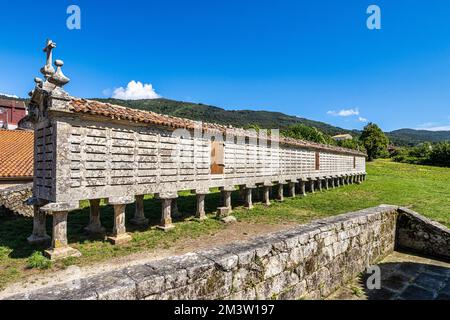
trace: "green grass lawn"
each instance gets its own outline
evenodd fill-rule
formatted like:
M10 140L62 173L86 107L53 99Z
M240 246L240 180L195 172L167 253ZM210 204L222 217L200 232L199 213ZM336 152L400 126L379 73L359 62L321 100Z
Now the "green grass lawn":
M362 185L352 185L308 196L304 198L287 199L282 203L275 202L267 209L257 202L254 210L248 211L240 207L237 192L233 194L233 205L237 205L233 214L238 220L257 224L306 223L315 219L384 204L393 204L407 206L432 219L450 227L450 169L397 163L381 160L367 164L368 178ZM7 216L0 216L0 289L9 283L20 280L39 272L49 272L64 268L70 265L85 265L149 249L166 248L187 239L219 232L228 227L213 218L219 199L219 193L212 193L206 197L206 211L211 219L201 222L196 222L190 214L176 221L176 229L166 233L148 228L144 229L134 228L127 222L127 228L134 238L129 244L114 246L101 239L94 239L87 236L83 231L89 220L89 209L84 202L84 209L70 214L68 234L70 245L82 252L83 257L70 259L50 265L33 252L43 250L43 247L33 247L27 244L26 239L32 231L32 219ZM145 214L150 220L150 225L156 225L160 218L160 203L148 196L145 202ZM195 213L196 197L184 193L178 200L180 212ZM105 205L102 209L102 223L108 230L112 230L112 208ZM135 206L131 205L127 209L127 221L132 218ZM47 231L51 231L51 218L48 218Z

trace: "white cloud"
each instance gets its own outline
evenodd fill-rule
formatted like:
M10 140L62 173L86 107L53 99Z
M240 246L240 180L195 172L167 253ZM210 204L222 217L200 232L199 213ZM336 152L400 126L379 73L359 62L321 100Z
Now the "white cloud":
M16 95L12 95L3 93L0 93L0 96L5 96L11 98L17 98L15 99L20 98Z
M152 85L153 84L144 84L138 81L137 82L133 80L133 81L129 82L126 88L121 87L114 90L111 98L126 100L154 99L162 97L156 93Z
M450 125L446 125L441 123L432 122L428 122L420 125L415 129L419 130L438 131L450 131Z
M358 117L358 121L361 122L365 122L363 123L368 122L368 119L363 117L362 117Z
M343 109L339 111L328 111L327 114L334 116L346 117L359 115L359 110L357 109Z

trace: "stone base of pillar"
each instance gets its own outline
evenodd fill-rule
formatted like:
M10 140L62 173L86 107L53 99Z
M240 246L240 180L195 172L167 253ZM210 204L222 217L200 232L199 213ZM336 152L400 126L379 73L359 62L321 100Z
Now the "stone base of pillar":
M48 258L53 261L57 260L64 259L71 257L80 257L81 253L77 250L69 246L64 246L66 247L55 248L49 249L44 251L44 255Z
M171 230L175 228L175 225L173 224L167 224L165 225L159 225L155 227L159 230L165 231L166 232Z
M131 241L132 239L132 237L128 234L126 233L115 236L111 236L107 237L107 241L114 245L118 245L126 243Z
M228 207L219 207L217 210L217 218L223 218L229 216L229 214L233 211Z
M254 207L254 205L252 204L245 204L244 208L248 210L252 210Z
M145 218L133 218L129 221L134 225L139 226L147 226L149 223L149 219Z
M221 221L222 222L226 224L230 224L238 222L237 221L237 220L234 216L230 215L225 217L224 217L220 219Z
M35 235L32 235L28 237L27 240L30 245L39 245L47 243L51 241L51 237L48 235L39 236Z
M204 221L208 219L209 218L205 215L203 215L199 217L195 217L194 220L198 221L201 222L199 221Z

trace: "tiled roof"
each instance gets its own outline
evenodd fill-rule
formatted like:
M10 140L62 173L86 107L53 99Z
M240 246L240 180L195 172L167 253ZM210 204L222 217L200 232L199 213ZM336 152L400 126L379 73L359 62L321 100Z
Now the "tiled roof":
M160 114L148 111L139 110L111 104L95 101L77 98L71 98L69 105L69 110L76 113L81 113L107 117L113 119L145 123L172 128L194 129L196 122L192 120L165 115ZM365 154L356 150L349 149L321 144L300 140L289 138L280 138L280 143L285 144L331 151L356 155L361 155L365 156ZM211 130L216 130L223 132L231 129L223 125L207 123L202 123L202 129ZM252 135L249 131L238 128L233 128L236 135Z
M9 130L0 130L0 179L5 178L31 178L33 174L34 135L33 131Z
M79 113L83 113L104 116L113 119L134 121L135 122L140 122L169 127L174 128L179 128L194 129L195 121L166 115L162 115L157 113L129 108L90 100L73 98L70 102L69 106L70 110ZM220 130L226 128L222 126L207 124L208 128L212 129L215 128Z

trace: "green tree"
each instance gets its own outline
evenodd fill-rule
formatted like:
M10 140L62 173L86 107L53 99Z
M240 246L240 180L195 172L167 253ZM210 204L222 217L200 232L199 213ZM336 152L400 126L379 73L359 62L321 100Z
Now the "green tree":
M329 136L320 131L316 127L311 127L301 124L297 124L289 127L281 132L283 136L297 139L309 141L324 144L334 144L334 140Z
M372 161L377 158L386 151L389 141L385 134L383 132L377 125L373 123L369 123L364 129L360 137L361 142L362 142L367 152L369 161Z
M429 160L432 165L436 165L441 166L450 167L450 143L448 142L442 142L433 146L432 150L429 156Z
M340 147L357 150L361 151L365 151L364 147L358 139L354 138L355 139L348 140L344 140L338 141L336 142L339 147Z

